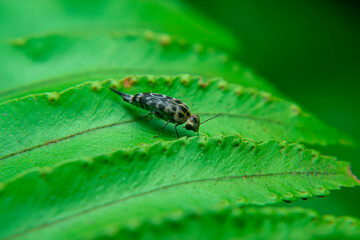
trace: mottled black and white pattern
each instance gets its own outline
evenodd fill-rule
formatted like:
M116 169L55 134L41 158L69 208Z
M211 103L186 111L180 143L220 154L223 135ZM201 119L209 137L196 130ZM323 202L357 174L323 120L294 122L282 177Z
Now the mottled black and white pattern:
M133 96L130 103L136 106L149 111L153 112L155 116L162 119L167 121L170 120L170 122L175 123L181 124L185 122L191 116L191 112L185 103L178 99L164 95L156 93L140 93Z
M123 99L125 101L143 109L150 111L153 115L168 122L164 127L170 122L175 123L175 129L177 134L176 126L177 126L186 122L186 126L184 127L188 130L191 130L197 133L200 125L200 118L196 115L192 115L188 107L185 103L178 99L164 95L156 93L140 93L133 95L126 94L118 91L114 89L110 89L120 95Z

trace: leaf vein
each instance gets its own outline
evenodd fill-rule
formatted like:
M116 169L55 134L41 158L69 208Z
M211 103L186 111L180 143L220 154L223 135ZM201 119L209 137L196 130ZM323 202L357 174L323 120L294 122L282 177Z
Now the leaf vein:
M144 192L143 192L126 197L118 199L105 203L89 208L65 217L53 220L53 221L42 224L41 225L29 228L22 231L9 236L4 239L13 239L35 231L43 229L66 221L83 215L94 211L100 209L114 205L129 200L144 196L157 192L168 189L173 188L184 185L190 184L194 184L204 182L219 181L235 179L243 179L268 177L272 177L288 175L312 175L316 177L318 175L337 175L333 172L307 171L309 172L283 172L277 173L259 174L236 176L229 176L213 178L202 179L192 180L177 183L160 187Z
M130 120L128 121L118 122L106 125L93 128L89 129L79 132L73 134L57 139L51 140L46 142L29 148L23 149L19 151L11 153L0 158L0 161L14 156L28 152L43 147L60 142L86 133L99 130L102 129L116 126L131 123L139 120Z
M58 139L50 140L44 143L34 146L17 151L9 154L2 157L0 157L0 161L18 155L28 152L53 144L81 135L86 133L95 131L120 125L131 123L132 123L139 120L129 120L127 121L114 123L89 129L69 135ZM262 121L274 124L287 126L287 124L283 122L276 120L265 118L261 118L253 116L247 115L242 115L227 113L222 113L223 116L226 116L240 118L249 119L257 121ZM199 115L206 115L213 116L219 114L217 113L199 113Z

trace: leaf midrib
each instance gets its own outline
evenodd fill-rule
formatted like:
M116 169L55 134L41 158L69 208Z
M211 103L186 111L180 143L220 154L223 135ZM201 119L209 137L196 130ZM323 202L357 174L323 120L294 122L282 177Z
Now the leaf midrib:
M134 123L132 122L140 121L135 119L134 120L130 120L104 125L89 129L79 132L74 133L70 135L62 137L58 139L54 139L38 145L23 149L9 154L2 157L0 157L0 161L5 160L11 157L18 155L35 150L36 149L40 148L66 140L86 133L95 131L107 128L109 128L125 124ZM223 113L220 115L231 117L241 118L245 119L249 119L257 121L262 121L267 122L273 124L285 126L289 126L289 124L287 124L281 121L267 118L261 118L249 115L243 115L227 113ZM214 116L220 113L198 113L199 115L208 116Z
M256 174L251 175L231 176L222 177L191 180L187 181L163 186L144 192L136 194L123 198L118 199L89 208L65 217L61 218L42 224L38 226L32 227L4 238L5 239L13 239L29 233L49 227L63 222L83 215L96 210L110 206L133 199L148 195L157 192L167 189L173 188L184 185L193 184L204 182L218 181L236 179L242 179L246 180L250 178L277 177L276 176L301 175L311 175L315 176L322 175L339 175L334 172L328 172L310 171L308 172L282 172L278 173Z

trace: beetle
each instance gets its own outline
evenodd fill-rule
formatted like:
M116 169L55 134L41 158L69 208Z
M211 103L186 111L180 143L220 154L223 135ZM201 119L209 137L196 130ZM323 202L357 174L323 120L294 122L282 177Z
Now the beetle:
M158 137L162 131L170 122L175 124L175 129L177 137L179 138L178 132L176 127L181 124L186 123L184 128L195 132L199 135L199 131L200 125L222 114L221 113L201 123L200 122L200 116L191 114L189 107L185 103L178 99L161 94L157 93L140 93L133 95L128 94L115 90L117 89L109 88L114 92L121 96L124 101L131 104L146 110L150 111L150 113L141 117L144 118L154 115L157 117L166 121L166 124L161 128L159 132L154 138Z

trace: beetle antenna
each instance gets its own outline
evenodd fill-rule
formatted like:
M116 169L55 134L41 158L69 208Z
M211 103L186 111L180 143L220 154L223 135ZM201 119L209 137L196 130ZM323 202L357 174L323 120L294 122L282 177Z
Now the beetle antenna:
M220 113L215 116L209 119L208 119L201 123L199 124L204 124L204 123L217 117L221 115L223 113Z

